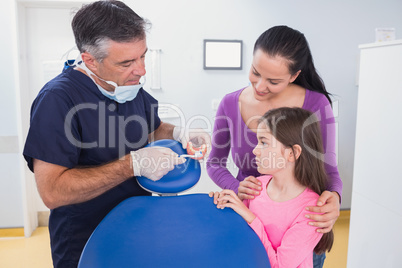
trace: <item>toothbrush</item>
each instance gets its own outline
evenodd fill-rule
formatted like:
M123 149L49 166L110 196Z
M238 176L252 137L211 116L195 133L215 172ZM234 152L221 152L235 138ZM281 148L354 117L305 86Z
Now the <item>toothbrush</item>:
M187 154L183 154L179 156L182 157L187 157L195 159L200 158L202 158L203 155L201 151L196 151L194 155Z
M186 157L191 158L195 158L198 156L193 155L183 154L178 157Z

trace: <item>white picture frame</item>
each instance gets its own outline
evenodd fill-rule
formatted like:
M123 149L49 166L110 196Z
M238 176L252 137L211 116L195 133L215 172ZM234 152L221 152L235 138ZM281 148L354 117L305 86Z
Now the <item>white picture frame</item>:
M243 45L241 40L224 40L208 39L204 39L204 70L242 70L242 45Z

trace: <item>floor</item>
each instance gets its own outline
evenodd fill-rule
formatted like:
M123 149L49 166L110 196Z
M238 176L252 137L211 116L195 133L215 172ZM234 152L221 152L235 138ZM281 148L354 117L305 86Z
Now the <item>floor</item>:
M53 268L50 253L50 241L47 227L38 227L33 233L31 237L27 238L22 237L12 238L0 238L0 268Z
M52 263L50 253L49 236L47 227L40 227L35 230L30 238L18 237L4 237L7 236L12 236L21 234L22 232L18 230L9 234L1 231L0 244L0 268L52 268ZM327 253L327 258L324 265L324 268L342 268L346 267L347 257L350 212L348 211L341 211L341 215L334 227L335 243L331 252Z
M333 227L335 240L332 250L328 254L327 252L327 257L324 264L324 268L346 268L347 264L348 241L349 235L350 209L347 211L342 211L340 216L335 224L334 229Z

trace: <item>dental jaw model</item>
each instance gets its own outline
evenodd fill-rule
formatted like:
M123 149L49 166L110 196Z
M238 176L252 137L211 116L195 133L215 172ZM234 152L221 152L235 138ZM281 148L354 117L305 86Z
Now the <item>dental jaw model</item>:
M193 142L188 142L187 147L187 155L180 155L180 157L188 157L193 159L198 160L202 159L205 155L207 149L205 144L204 144L199 147L194 147L192 143Z

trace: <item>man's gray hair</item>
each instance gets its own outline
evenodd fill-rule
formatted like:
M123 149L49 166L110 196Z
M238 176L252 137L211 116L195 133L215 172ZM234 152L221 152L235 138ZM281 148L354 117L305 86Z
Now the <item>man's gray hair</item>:
M119 42L131 42L137 40L145 40L147 31L150 25L150 23L138 15L129 7L121 1L114 0L112 1L97 1L83 6L75 15L71 23L75 39L76 45L80 53L87 52L93 55L98 61L102 61L108 54L108 49L110 45L110 41Z
M102 62L104 58L108 57L108 50L110 46L111 39L107 38L108 37L104 37L96 40L94 45L85 44L82 46L82 50L91 54L98 62Z

